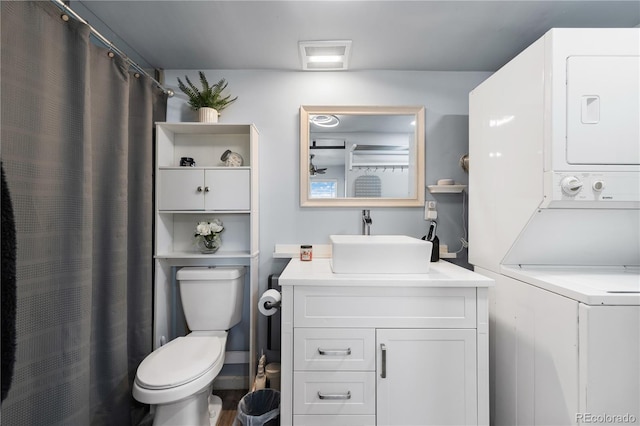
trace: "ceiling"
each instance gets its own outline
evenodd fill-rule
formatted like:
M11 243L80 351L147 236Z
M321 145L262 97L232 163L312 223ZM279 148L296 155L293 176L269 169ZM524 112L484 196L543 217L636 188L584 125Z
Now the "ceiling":
M241 0L213 1L118 1L78 0L70 2L70 6L113 43L143 67L166 69L244 69L301 70L297 41L322 40L352 40L349 70L495 71L552 27L635 27L640 25L640 0L501 1L427 1L331 1L245 1Z

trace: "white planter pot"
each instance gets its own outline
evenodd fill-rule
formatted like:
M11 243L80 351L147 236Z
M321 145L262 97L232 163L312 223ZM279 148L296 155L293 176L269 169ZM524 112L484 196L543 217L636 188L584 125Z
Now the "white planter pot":
M218 111L215 109L207 107L203 107L198 109L198 118L199 122L210 123L217 123L218 121Z

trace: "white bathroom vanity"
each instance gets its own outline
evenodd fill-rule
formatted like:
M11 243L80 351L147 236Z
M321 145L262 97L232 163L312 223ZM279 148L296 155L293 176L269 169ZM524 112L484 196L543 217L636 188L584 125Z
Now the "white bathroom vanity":
M433 263L428 274L334 274L331 268L331 258L309 261L291 260L279 278L282 295L282 320L281 425L421 425L489 425L488 322L487 292L494 280L444 261Z

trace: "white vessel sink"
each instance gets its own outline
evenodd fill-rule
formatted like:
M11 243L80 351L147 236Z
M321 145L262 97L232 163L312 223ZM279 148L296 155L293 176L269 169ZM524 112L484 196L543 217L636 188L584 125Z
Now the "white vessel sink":
M330 239L332 247L332 269L334 273L355 274L359 273L368 274L372 273L381 274L406 274L425 273L429 272L432 244L431 242L402 235L331 235Z

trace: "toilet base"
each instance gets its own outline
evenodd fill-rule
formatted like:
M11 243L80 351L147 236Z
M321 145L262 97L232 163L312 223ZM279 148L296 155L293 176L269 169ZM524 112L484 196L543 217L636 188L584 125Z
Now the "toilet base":
M210 422L210 426L216 426L217 421L221 413L222 409L222 399L217 396L213 394L209 396L209 402Z
M155 406L155 415L153 419L153 426L182 426L186 425L201 426L216 426L216 424L222 409L222 401L220 397L211 394L212 386L209 386L202 391L186 399L170 404L161 404Z

